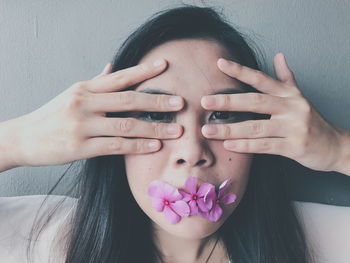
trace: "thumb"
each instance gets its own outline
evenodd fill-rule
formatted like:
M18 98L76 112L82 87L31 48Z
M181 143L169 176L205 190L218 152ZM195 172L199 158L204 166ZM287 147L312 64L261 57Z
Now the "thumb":
M96 79L101 77L102 76L106 75L111 72L112 68L112 64L110 63L108 63L104 68L102 72L93 78L91 79Z
M112 68L112 64L110 63L108 63L104 68L100 75L104 75L110 73Z
M297 85L296 84L295 78L293 73L290 69L288 65L285 57L283 53L279 53L275 55L274 60L274 67L275 73L278 78L278 79L287 84L293 85Z

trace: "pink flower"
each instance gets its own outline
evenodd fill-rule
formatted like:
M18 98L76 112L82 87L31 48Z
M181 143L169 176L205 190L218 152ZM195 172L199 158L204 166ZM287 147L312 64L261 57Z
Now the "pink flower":
M183 197L176 188L168 184L157 180L152 182L149 186L148 190L148 194L152 197L152 205L155 210L159 212L163 212L166 219L172 224L178 223L181 219L181 217L185 217L189 216L190 211L190 207L186 202L182 200Z
M191 213L190 211L190 215L199 215L201 210L202 212L206 212L210 210L213 204L212 200L210 199L209 198L208 202L204 202L204 197L213 187L215 190L215 186L209 183L202 183L198 189L197 188L197 183L198 179L195 177L190 176L186 181L185 184L185 190L187 190L187 192L183 190L179 190L179 192L183 195L183 199L182 200L188 203L190 207Z
M225 195L224 193L227 187L231 182L231 179L227 179L220 185L218 194L213 190L209 191L204 197L204 202L208 202L208 199L212 200L213 204L213 205L210 211L206 212L200 212L200 215L210 220L215 222L219 220L223 213L223 209L221 208L220 203L223 204L227 205L234 202L236 199L236 195L234 194L229 193Z

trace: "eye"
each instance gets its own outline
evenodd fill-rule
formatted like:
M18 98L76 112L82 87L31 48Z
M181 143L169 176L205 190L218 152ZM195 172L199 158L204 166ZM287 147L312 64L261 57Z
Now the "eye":
M238 122L243 121L249 119L250 115L249 117L250 114L246 112L225 111L214 111L210 117L217 121L234 122Z
M209 121L213 120L214 121L235 122L237 122L249 119L248 113L244 112L222 111L214 111L209 118ZM160 122L165 122L167 123L172 121L174 117L175 113L173 112L138 112L135 117L142 120Z
M165 122L171 122L171 121L173 118L174 113L172 112L140 112L137 116L137 118L148 121Z

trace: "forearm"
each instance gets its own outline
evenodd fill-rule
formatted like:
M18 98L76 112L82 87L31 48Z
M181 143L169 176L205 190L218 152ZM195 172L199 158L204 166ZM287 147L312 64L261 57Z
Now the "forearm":
M340 155L339 161L337 165L336 166L335 171L346 175L350 176L350 131L344 130L342 130L341 133L342 135L340 141L341 139L340 147L339 151Z
M2 172L19 166L15 161L15 148L16 146L15 137L14 120L7 120L9 121L1 122L0 125L0 172Z

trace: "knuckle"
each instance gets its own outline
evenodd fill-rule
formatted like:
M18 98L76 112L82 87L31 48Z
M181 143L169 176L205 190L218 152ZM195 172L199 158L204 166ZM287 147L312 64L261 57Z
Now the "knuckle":
M251 134L254 135L262 135L264 131L263 125L261 123L257 122L250 122L249 125L249 129Z
M134 124L132 118L125 118L123 119L118 121L116 126L115 129L117 132L121 132L123 134L128 134L131 130Z
M163 129L163 125L161 125L158 123L151 123L152 128L154 136L157 138L161 138L163 133L164 127Z
M155 102L155 104L156 108L163 109L166 104L165 99L166 101L166 96L162 95L156 95Z
M80 90L84 89L86 85L86 81L79 81L73 84L73 89L76 90Z
M231 103L231 96L229 95L222 95L223 106L226 108L226 107L230 107Z
M133 92L131 91L125 91L121 92L118 92L119 98L118 103L125 106L129 105L133 102L134 96Z
M233 137L232 135L232 131L230 126L223 126L223 132L225 137L229 138Z
M83 89L79 88L76 88L72 90L69 97L66 101L67 105L67 108L73 110L80 108L81 108L81 106L85 104L88 99L89 96L88 95Z
M263 151L266 152L270 152L272 150L272 146L270 142L267 140L263 140L261 146Z
M111 151L118 152L120 152L122 149L122 140L119 138L117 138L117 139L110 142L108 146L109 147Z

